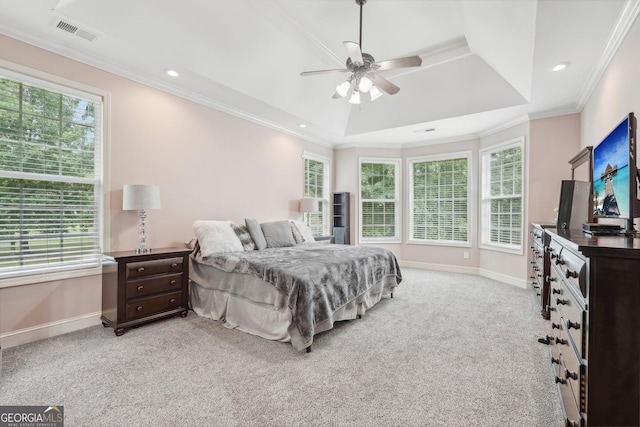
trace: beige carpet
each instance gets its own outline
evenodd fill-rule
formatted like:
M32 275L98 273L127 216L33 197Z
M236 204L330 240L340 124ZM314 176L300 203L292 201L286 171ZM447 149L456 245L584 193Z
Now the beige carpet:
M0 384L0 405L64 405L66 426L516 426L562 426L562 416L551 372L547 347L536 342L547 330L532 292L476 276L404 269L404 280L392 298L383 300L360 320L341 322L331 331L316 336L312 353L297 353L290 344L274 342L226 328L213 321L191 314L185 319L177 317L136 328L117 338L111 330L98 326L46 340L4 350L2 377Z

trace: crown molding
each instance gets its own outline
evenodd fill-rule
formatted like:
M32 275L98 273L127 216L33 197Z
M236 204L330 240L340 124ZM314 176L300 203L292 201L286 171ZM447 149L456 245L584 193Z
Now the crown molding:
M627 0L619 17L614 27L595 67L590 74L585 83L578 97L576 107L578 111L582 111L602 77L640 12L640 0Z

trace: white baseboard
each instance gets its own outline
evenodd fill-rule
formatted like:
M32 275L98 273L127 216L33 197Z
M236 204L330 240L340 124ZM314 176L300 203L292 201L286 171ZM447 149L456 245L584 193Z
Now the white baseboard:
M453 265L420 262L410 261L399 261L399 265L402 267L415 268L419 269L440 271L479 275L479 269L474 267L465 267Z
M528 282L514 277L484 269L473 267L467 267L452 265L429 263L409 261L399 261L399 265L402 267L430 270L461 273L477 275L499 281L508 284L522 288L527 288Z
M0 346L4 349L40 340L93 326L101 324L101 312L97 312L81 316L70 318L33 327L15 331L0 335Z

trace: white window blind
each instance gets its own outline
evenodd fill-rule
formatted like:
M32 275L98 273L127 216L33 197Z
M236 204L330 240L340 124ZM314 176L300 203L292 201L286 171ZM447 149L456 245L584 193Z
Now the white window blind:
M11 72L0 70L0 278L98 266L100 245L102 102L98 96L84 93L72 88L67 91L59 85L26 77L21 79Z
M370 159L360 159L360 241L399 241L400 217L399 209L400 177L400 161L395 159L388 160Z
M315 237L329 235L329 214L328 209L329 190L330 186L329 181L330 168L328 159L326 159L306 153L304 156L304 197L318 199L318 212L305 213L306 219L313 234Z
M469 153L462 153L444 157L426 157L409 159L410 199L409 207L410 211L409 241L416 243L469 244Z
M482 227L481 244L486 247L518 252L522 252L523 206L523 137L492 149L484 150L481 154L482 184Z

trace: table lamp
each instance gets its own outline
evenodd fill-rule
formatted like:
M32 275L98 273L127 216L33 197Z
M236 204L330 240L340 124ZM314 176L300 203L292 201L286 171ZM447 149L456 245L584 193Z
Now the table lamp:
M124 185L123 190L123 210L139 210L141 222L140 227L140 247L135 250L136 254L147 254L151 252L151 248L148 248L146 244L146 210L151 209L160 209L160 196L159 187L155 185Z

